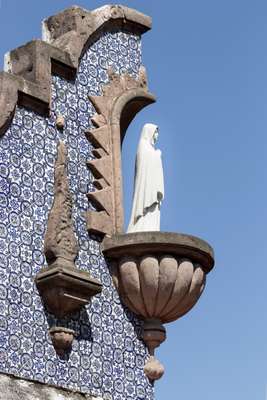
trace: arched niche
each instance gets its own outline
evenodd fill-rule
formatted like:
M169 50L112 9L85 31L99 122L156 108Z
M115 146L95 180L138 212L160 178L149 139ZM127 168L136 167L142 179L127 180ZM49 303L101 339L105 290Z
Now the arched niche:
M134 79L127 74L121 75L117 75L109 71L110 82L104 87L102 96L91 96L90 98L97 112L97 113L92 119L95 128L87 132L87 136L94 147L93 153L96 159L87 163L95 178L94 184L97 190L87 195L89 199L95 207L97 211L89 211L87 215L87 225L89 233L94 233L111 236L117 233L122 233L124 228L123 190L121 160L121 145L127 129L136 114L146 106L156 101L155 96L148 91L145 69L142 66L139 73L138 79Z

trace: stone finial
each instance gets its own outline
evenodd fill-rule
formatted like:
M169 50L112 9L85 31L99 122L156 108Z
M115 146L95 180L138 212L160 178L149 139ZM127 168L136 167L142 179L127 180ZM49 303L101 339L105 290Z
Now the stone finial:
M72 217L72 200L69 188L66 169L67 159L67 151L64 143L60 141L58 147L57 158L55 164L54 195L54 201L49 214L47 229L44 240L44 250L48 265L48 267L42 269L37 275L35 279L36 284L43 301L47 308L56 316L60 318L78 311L90 301L91 297L101 292L102 286L100 282L96 279L92 278L88 272L78 270L75 265L75 260L78 254L78 244L73 230ZM58 348L66 346L71 338L70 332L64 332L60 331L52 332L52 338Z
M73 267L73 265L78 253L78 247L76 238L73 231L72 214L72 199L70 194L66 171L67 165L67 153L65 145L61 140L58 145L57 158L55 165L54 196L54 201L49 214L47 228L44 241L44 250L47 261L49 265L53 264L56 260L63 259L65 266Z
M164 366L154 357L156 356L150 356L147 362L144 367L144 371L146 375L152 382L159 379L163 376L164 372Z
M62 357L68 352L71 350L72 345L74 338L75 332L74 330L63 327L52 327L49 331L50 336L54 347L57 354L61 357Z

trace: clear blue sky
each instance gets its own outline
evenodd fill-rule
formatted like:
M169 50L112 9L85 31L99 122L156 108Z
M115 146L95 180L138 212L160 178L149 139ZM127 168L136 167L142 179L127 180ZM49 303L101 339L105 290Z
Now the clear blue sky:
M140 130L144 122L154 122L160 126L159 146L162 150L165 173L166 197L162 210L162 230L193 234L209 241L216 251L216 267L209 275L206 289L199 303L187 316L167 326L168 338L157 353L166 368L166 374L156 385L156 399L209 400L266 400L267 368L267 245L267 184L267 2L263 0L235 0L141 1L127 0L122 2L153 17L153 30L143 37L143 59L148 71L150 87L158 96L157 104L145 109L131 125L123 148L125 187L126 220L129 216L135 152ZM0 0L0 55L34 38L40 37L40 23L42 19L72 4L69 0L46 1L30 0ZM104 5L103 1L80 1L75 4L91 9Z

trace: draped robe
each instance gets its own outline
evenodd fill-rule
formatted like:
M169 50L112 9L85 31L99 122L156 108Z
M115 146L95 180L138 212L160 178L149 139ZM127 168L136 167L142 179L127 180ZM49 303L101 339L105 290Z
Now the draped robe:
M163 171L161 157L161 151L154 148L155 137L155 133L157 130L157 126L153 124L145 124L142 130L136 157L135 170L134 192L132 210L130 221L127 232L148 231L160 231L160 206L164 196L164 184Z

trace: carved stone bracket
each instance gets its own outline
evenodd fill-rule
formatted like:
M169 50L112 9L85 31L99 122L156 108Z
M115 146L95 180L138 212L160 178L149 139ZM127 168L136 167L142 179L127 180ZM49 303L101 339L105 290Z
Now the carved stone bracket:
M109 83L103 87L103 92L101 96L90 96L90 99L94 106L97 113L91 118L95 128L86 132L86 136L95 148L93 152L95 159L88 162L88 166L95 178L94 185L97 190L88 194L88 199L95 207L97 211L89 211L87 214L87 224L89 232L105 235L110 235L123 231L123 209L122 186L121 161L121 144L123 140L126 129L136 114L144 107L155 102L155 96L148 92L146 73L144 67L140 67L138 79L133 78L127 74L117 75L113 71L109 71Z
M106 237L102 244L103 253L112 267L113 280L123 302L129 309L144 320L142 337L149 350L150 357L144 368L145 373L152 380L158 379L164 374L164 368L154 356L154 350L166 339L166 330L162 324L176 320L191 310L198 300L204 290L206 279L206 275L214 266L213 250L207 243L196 237L180 234L161 232L139 232L137 233L115 235L111 238Z
M58 146L58 153L55 165L54 201L48 217L48 223L44 243L44 249L48 267L42 269L37 275L35 279L36 284L44 303L51 312L58 317L62 317L78 310L89 302L91 297L101 292L102 286L99 281L91 277L89 273L77 269L75 265L75 260L78 254L78 244L73 230L72 221L72 199L69 190L68 181L66 172L67 152L64 143L60 142Z

